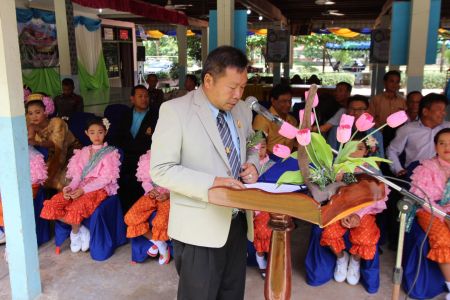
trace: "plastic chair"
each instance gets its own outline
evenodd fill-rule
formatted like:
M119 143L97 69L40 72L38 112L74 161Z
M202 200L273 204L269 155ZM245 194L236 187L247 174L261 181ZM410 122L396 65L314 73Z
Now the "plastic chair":
M106 137L106 141L110 144L114 144L114 142L117 138L117 134L120 127L120 123L124 115L128 114L129 113L131 109L129 106L122 104L111 104L106 107L104 111L104 117L108 119L110 123L111 124Z
M311 231L310 240L305 260L306 274L306 280L308 285L315 286L319 286L324 284L331 280L334 276L334 271L336 263L336 255L327 247L320 245L322 229L314 224ZM360 271L361 277L360 282L366 290L367 292L372 294L377 292L380 286L379 269L379 252L377 248L375 256L373 260L361 260ZM344 237L346 245L346 249L349 250L351 246L349 239L349 232L347 232Z
M426 258L430 249L428 239L425 242L422 254L420 251L420 246L426 234L414 219L410 232L405 234L404 248L402 265L403 267L403 280L402 285L406 294L411 288L418 269L421 268L415 285L411 291L408 297L419 299L426 299L433 298L442 293L447 292L447 290L444 278L437 263ZM419 265L419 259L421 256L421 261Z
M72 114L70 118L69 117L68 125L69 129L73 134L80 142L83 146L87 146L91 144L91 142L85 133L85 127L88 121L93 118L97 116L96 115L92 113L81 112L77 112L73 114Z
M108 259L114 252L116 248L126 243L127 243L126 232L126 227L123 219L123 215L118 195L114 195L106 198L88 219L83 220L82 224L90 230L90 254L92 258L97 261L102 261ZM55 221L55 242L56 248L55 252L59 254L61 250L60 248L64 241L70 236L71 226L59 221Z

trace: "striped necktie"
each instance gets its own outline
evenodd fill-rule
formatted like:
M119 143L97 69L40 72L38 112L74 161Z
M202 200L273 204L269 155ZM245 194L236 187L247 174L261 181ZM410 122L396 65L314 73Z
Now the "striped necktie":
M228 159L232 172L234 178L237 179L239 178L240 168L241 162L237 151L233 142L230 130L225 119L225 112L220 109L217 118L217 125L219 132L221 138L223 142Z

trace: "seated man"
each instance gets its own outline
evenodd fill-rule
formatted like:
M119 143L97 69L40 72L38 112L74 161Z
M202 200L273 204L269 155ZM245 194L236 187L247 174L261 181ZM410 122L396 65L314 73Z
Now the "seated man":
M131 110L123 116L123 120L120 125L116 138L111 144L120 148L124 151L124 157L121 169L119 184L119 195L122 202L123 211L126 212L137 199L142 196L144 191L137 181L135 174L138 162L140 156L144 154L150 149L152 142L152 135L157 122L157 118L155 113L155 106L149 104L149 97L146 87L142 85L137 85L132 90L130 100L133 105Z
M419 121L410 122L401 127L397 130L395 138L391 142L387 150L388 159L392 161L390 167L393 173L398 176L403 176L407 173L406 168L413 162L431 158L435 156L435 149L433 139L436 133L442 129L450 127L450 122L445 121L447 102L445 95L440 94L430 93L421 100L419 106ZM405 151L405 162L402 166L399 157Z
M296 127L297 127L297 122L295 118L289 114L292 103L292 90L289 85L285 85L279 84L274 87L271 92L270 97L272 105L269 110L271 114L278 116L285 121ZM279 144L287 146L292 150L295 145L295 140L284 137L278 133L280 127L276 124L271 122L261 115L257 115L253 122L253 128L255 131L260 130L267 134L267 150L272 154L274 145Z
M348 99L347 109L346 113L349 115L354 116L356 121L362 114L367 112L369 107L368 98L364 96L360 95L354 95ZM384 158L385 154L383 144L383 137L379 130L373 134L373 138L377 141L377 151L371 154L371 155L380 157ZM333 149L337 150L339 147L339 143L336 138L337 130L338 126L334 126L330 131L328 137L327 142ZM370 133L377 128L372 128L363 133L367 134L366 135Z
M345 82L339 82L336 86L334 93L335 100L341 107L333 116L333 117L324 124L320 126L320 130L323 134L327 132L334 126L338 126L340 121L341 116L346 112L348 98L351 96L352 87L349 83ZM317 126L313 126L313 131L317 131Z
M189 92L196 89L197 85L198 85L196 76L192 74L188 74L185 79L184 88L182 89L175 90L169 93L167 98L168 100L177 98L181 97L185 95Z
M153 107L154 105L156 113L159 113L159 109L161 105L164 101L164 94L162 90L157 88L158 80L158 78L156 74L152 73L147 76L146 81L148 85L148 92L149 102Z
M63 91L62 95L56 96L54 99L55 111L57 117L65 117L70 118L71 115L76 112L84 112L84 104L83 99L81 96L74 93L74 82L71 78L66 78L62 80L62 89Z
M383 125L386 121L387 117L393 113L402 110L406 110L406 100L397 93L400 87L400 81L401 77L400 72L394 70L386 73L383 78L384 82L384 92L380 94L375 96L371 99L369 108L369 112L374 118L375 123L376 127Z

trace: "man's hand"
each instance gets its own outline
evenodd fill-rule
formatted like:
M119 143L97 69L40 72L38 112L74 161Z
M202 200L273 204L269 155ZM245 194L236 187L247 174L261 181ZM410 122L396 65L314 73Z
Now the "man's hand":
M239 174L242 179L243 182L247 184L249 184L257 182L258 178L258 173L256 168L253 164L249 163L244 163L241 168L242 168L242 172Z
M350 229L356 227L358 227L360 224L360 217L356 214L352 214L346 217L341 220L341 224L342 226Z
M155 199L158 201L163 202L169 199L170 197L170 193L159 193L159 194Z
M158 192L156 188L154 188L148 193L150 198L155 199L159 196L160 196L160 193Z
M245 187L242 182L239 181L232 178L219 177L215 177L212 188L213 187L221 186L224 187L230 187L236 189L245 189Z

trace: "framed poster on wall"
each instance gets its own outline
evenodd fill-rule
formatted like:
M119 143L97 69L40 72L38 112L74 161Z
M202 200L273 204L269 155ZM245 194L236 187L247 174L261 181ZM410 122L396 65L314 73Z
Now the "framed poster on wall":
M290 45L290 32L287 30L279 30L269 29L267 35L267 45L266 49L267 53L267 62L278 63L289 63Z

